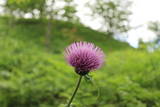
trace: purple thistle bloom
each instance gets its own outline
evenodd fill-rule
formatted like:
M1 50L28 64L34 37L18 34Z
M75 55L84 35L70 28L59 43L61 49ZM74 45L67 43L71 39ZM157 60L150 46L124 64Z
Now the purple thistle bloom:
M97 69L101 67L104 61L104 56L105 56L102 50L93 44L92 43L84 42L76 42L72 44L66 48L65 55L66 59L71 66L75 67L75 71L80 75L84 75L91 71L92 70Z

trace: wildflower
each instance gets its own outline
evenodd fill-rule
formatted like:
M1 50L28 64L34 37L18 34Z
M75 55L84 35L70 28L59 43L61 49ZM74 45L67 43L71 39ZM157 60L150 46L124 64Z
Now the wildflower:
M87 74L92 70L93 70L97 69L101 67L104 61L104 54L102 50L93 44L92 43L84 42L76 42L70 45L70 46L66 48L65 55L66 59L71 66L75 67L75 72L79 74L80 75L77 85L73 94L71 98L68 103L67 107L71 107L70 106L76 94L81 82L83 76Z
M65 55L66 59L71 66L75 67L75 71L80 75L84 75L88 74L91 70L93 70L97 69L101 67L104 61L104 55L103 51L92 43L84 42L76 42L70 45L70 46L66 48Z

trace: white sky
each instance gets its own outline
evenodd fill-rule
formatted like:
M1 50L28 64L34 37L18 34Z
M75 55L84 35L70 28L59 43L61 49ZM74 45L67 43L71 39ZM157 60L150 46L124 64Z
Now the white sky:
M143 26L137 29L138 30L133 30L129 32L129 36L128 40L130 44L136 47L137 47L138 43L137 40L140 38L142 38L145 42L153 40L156 36L155 34L147 29L147 23L150 21L160 21L160 0L132 0L133 2L132 10L133 14L131 17L131 25L133 26L137 26L141 25Z

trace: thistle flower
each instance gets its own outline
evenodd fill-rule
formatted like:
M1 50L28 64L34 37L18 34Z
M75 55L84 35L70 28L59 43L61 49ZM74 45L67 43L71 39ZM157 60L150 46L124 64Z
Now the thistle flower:
M72 44L66 48L65 55L66 59L70 65L74 67L77 74L78 73L80 75L86 75L88 73L92 70L93 70L97 69L101 67L104 61L104 55L103 51L92 43L84 42L76 42Z
M93 44L92 43L84 42L76 42L72 44L66 48L65 55L66 59L70 65L74 67L75 68L75 72L79 74L80 75L77 85L73 94L71 98L68 103L67 107L71 107L70 106L76 94L81 82L82 77L87 74L92 70L93 70L97 69L101 67L104 61L104 54L102 50Z

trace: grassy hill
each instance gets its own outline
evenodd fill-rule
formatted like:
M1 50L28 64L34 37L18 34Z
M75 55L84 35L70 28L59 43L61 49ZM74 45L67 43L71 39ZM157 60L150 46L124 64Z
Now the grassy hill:
M46 51L45 42L46 27L47 23L46 20L21 19L17 20L11 25L9 23L11 19L3 18L1 16L0 21L0 106L3 107L64 107L71 95L78 77L74 72L73 68L69 66L64 59L63 52L66 46L75 41L88 41L94 43L103 49L106 55L106 63L103 68L90 74L93 78L93 84L84 79L73 103L73 107L159 107L160 105L160 60L159 52L149 53L143 50L137 50L132 48L126 43L115 40L110 36L90 29L79 24L73 24L69 22L58 21L54 20L52 26L52 30L49 45Z

